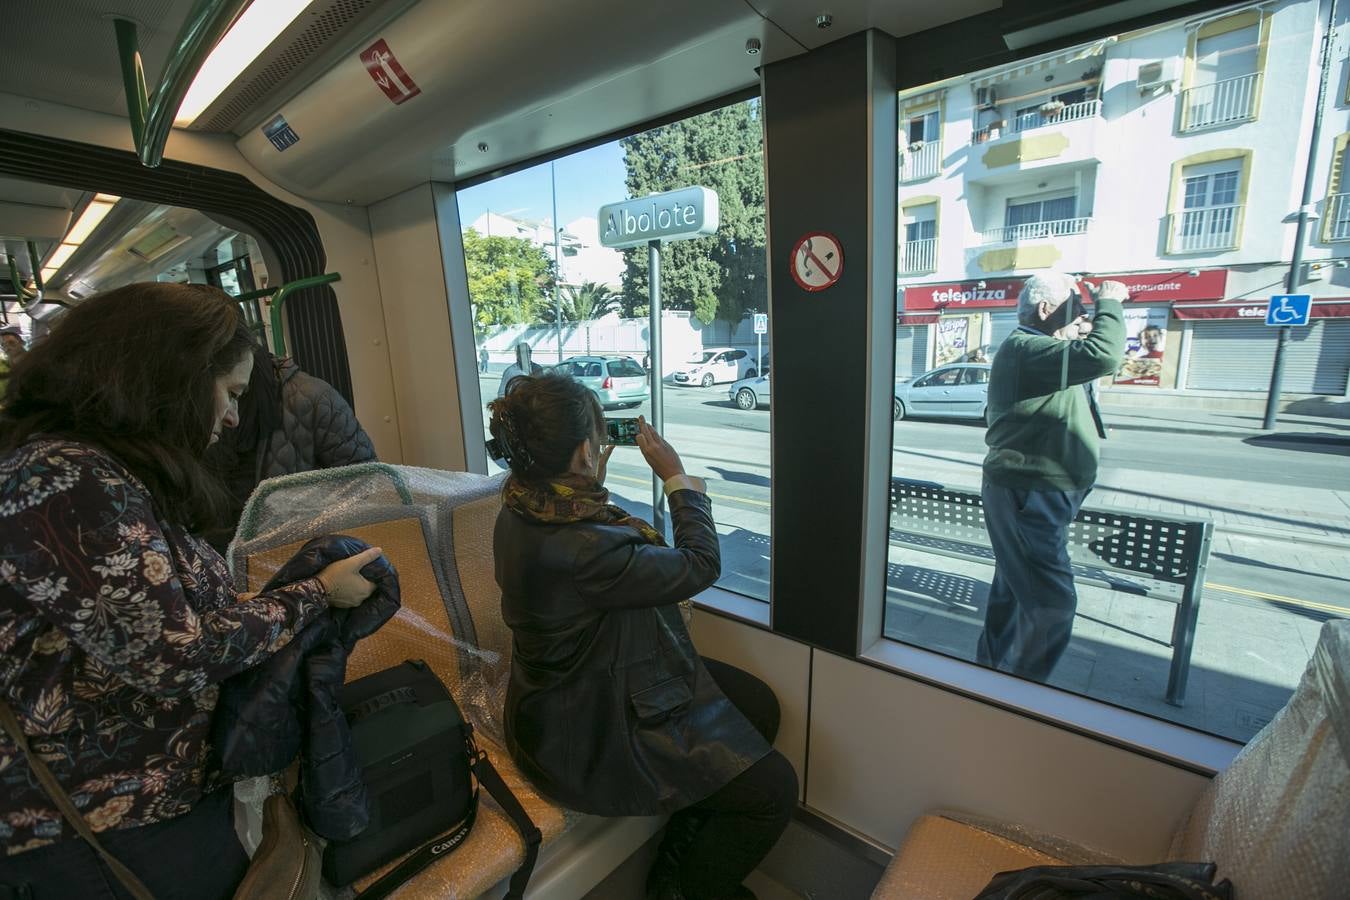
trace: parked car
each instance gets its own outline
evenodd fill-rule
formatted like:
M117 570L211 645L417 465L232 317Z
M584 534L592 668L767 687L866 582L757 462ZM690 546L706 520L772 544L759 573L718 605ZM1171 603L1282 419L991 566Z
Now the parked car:
M732 384L728 390L728 397L737 407L743 410L750 410L769 405L770 387L769 374L739 380Z
M647 374L640 364L631 357L610 358L595 356L581 356L566 359L554 367L555 371L570 375L594 392L603 408L629 408L639 406L651 396Z
M926 416L982 419L986 418L988 386L991 364L954 364L940 367L911 380L899 382L895 384L893 416L897 421L910 416Z
M673 381L677 384L696 384L710 388L714 383L733 382L757 375L753 358L746 351L730 348L710 348L699 353L697 357L684 364L673 373Z

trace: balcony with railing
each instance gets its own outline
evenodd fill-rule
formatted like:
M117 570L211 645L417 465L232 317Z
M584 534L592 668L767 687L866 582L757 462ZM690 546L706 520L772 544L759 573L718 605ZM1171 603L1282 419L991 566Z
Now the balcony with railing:
M1330 241L1341 241L1350 240L1350 193L1339 193L1328 196L1326 207L1327 224L1326 239Z
M1212 128L1249 121L1255 118L1257 100L1260 89L1261 73L1257 72L1187 89L1182 93L1182 111L1181 131L1188 132Z
M937 238L905 241L899 245L898 273L903 274L921 274L936 271L936 264Z
M1101 99L1093 99L1066 105L1052 102L1032 112L1013 117L1010 122L987 126L972 133L972 143L977 144L1000 140L1004 138L1040 128L1099 117L1101 113Z
M942 167L941 142L936 141L919 142L901 150L899 179L903 184L933 177L941 173Z
M1082 234L1086 233L1091 222L1090 216L1076 218L1026 223L987 230L981 233L981 245L1004 244Z
M1238 244L1243 208L1240 204L1186 210L1170 215L1170 232L1169 253L1190 253L1229 250L1235 249Z

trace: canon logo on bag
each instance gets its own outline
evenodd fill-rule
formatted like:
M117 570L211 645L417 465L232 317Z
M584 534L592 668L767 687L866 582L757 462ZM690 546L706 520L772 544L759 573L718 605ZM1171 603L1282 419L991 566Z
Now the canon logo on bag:
M464 840L468 833L466 830L441 843L432 846L431 851L431 855L436 856L454 849L460 843Z

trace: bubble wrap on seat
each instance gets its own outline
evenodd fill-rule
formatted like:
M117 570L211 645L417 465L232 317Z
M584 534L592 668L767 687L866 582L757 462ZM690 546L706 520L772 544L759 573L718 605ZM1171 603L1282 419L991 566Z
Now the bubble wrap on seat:
M1220 876L1231 879L1240 898L1341 898L1350 890L1350 855L1347 851L1350 828L1350 646L1350 621L1336 620L1324 624L1318 645L1292 698L1272 720L1208 786L1172 845L1172 859L1217 862Z
M250 497L228 555L237 590L258 590L309 538L329 534L347 534L381 547L400 573L402 610L374 635L360 642L348 661L348 681L417 658L425 659L447 686L478 731L501 741L501 718L509 667L510 636L500 619L500 599L492 572L491 539L503 478L375 463L363 464L285 476L263 481ZM462 518L473 520L473 529L458 528L465 548L456 548L457 510L472 507ZM466 593L461 568L467 573L472 603Z

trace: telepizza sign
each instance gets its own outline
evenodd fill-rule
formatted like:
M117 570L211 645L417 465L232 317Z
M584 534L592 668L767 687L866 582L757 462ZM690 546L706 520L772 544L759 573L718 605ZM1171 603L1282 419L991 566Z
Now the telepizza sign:
M961 282L904 288L904 310L909 311L978 309L983 308L1015 306L1024 279L1007 279L975 282Z
M1083 278L1083 282L1094 287L1107 280L1123 282L1133 303L1202 302L1224 299L1228 271L1221 269L1195 272L1178 272L1115 274L1094 275ZM1015 307L1025 279L1015 278L904 287L904 311L941 311L958 312L962 310L1007 307Z

